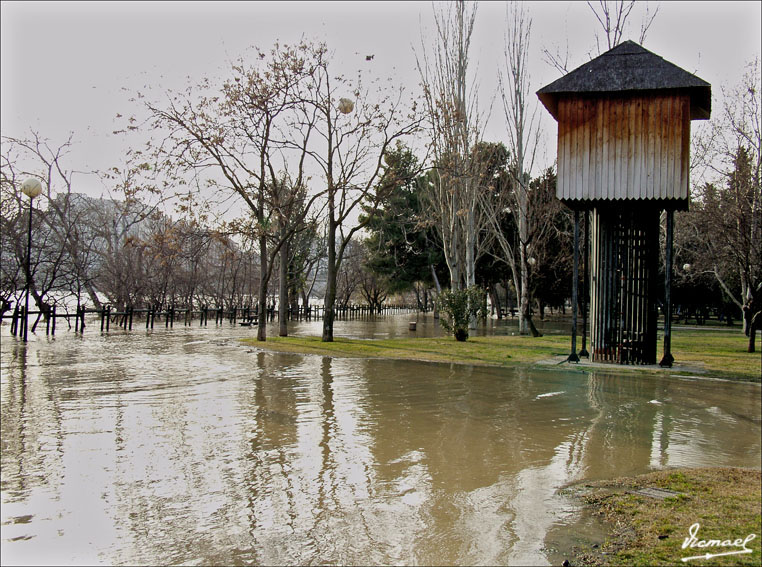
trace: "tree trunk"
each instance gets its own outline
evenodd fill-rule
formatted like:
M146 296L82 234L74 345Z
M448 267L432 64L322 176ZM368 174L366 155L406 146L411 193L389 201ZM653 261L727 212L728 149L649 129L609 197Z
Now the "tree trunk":
M436 274L435 268L433 264L430 264L431 271L433 280L436 288L437 297L434 301L434 311L433 315L434 319L439 319L438 301L437 300L441 292L441 287L440 283Z
M476 285L475 276L475 250L476 244L475 225L474 212L473 207L468 210L467 217L466 244L466 288L470 288ZM477 323L476 316L472 315L469 320L469 329L474 331L477 327Z
M288 308L289 304L288 297L288 271L289 245L288 240L282 244L280 252L280 265L279 274L280 278L279 289L279 336L285 337L288 336Z
M743 318L745 331L749 339L747 350L748 353L755 353L756 332L761 327L760 320L762 317L762 311L758 311L758 305L751 299L749 299L743 309Z
M267 275L268 267L266 238L262 235L259 239L260 243L260 282L258 298L258 324L257 341L266 341L267 305Z
M98 297L96 289L93 286L91 282L85 282L84 287L90 299L93 303L95 309L99 310L102 309L102 305Z
M457 228L453 231L452 240L449 249L449 254L446 254L446 259L450 274L450 286L452 290L459 290L461 286L460 263L460 247Z
M336 224L333 215L333 210L331 210L329 218L327 250L327 276L326 289L324 301L324 312L322 342L333 342L333 333L334 311L336 296L336 279L337 275L336 256Z
M498 320L502 320L502 310L499 297L499 291L496 284L492 284L491 286L492 304L492 308L493 312L496 312Z

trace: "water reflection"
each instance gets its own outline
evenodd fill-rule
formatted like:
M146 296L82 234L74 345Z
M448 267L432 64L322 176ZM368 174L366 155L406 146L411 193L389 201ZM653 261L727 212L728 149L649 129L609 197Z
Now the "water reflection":
M365 564L547 564L546 544L578 513L556 490L570 481L635 474L666 466L759 466L761 452L759 386L563 370L509 370L408 362L337 359L257 352L236 342L246 331L196 328L78 336L67 334L24 344L2 337L2 563Z
M409 313L405 315L369 317L338 321L334 333L336 337L363 339L408 338L420 337L425 338L447 336L434 314ZM491 319L479 324L476 329L470 331L470 336L503 335L518 334L518 319L509 317L501 320ZM545 334L569 334L571 322L567 319L549 319L535 321L538 330ZM293 322L288 329L292 335L318 336L322 335L322 320ZM409 322L416 322L416 331L409 331ZM267 332L278 333L277 323Z

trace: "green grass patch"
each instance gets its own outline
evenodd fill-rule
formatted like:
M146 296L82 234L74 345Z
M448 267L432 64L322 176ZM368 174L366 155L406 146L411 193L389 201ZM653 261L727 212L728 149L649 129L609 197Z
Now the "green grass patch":
M613 529L605 544L595 549L579 549L575 565L620 565L629 566L652 565L760 565L760 539L762 535L761 492L762 477L759 470L728 468L706 468L675 471L660 471L632 478L598 482L588 487L590 491L586 497L587 505ZM698 541L717 540L721 542L733 542L746 539L751 533L757 536L745 545L752 553L696 559L683 563L682 558L742 550L738 545L698 547ZM641 488L660 488L680 492L680 496L666 498L662 500L631 493ZM699 523L693 546L683 547L694 523Z
M741 378L759 382L762 376L762 352L747 353L748 339L739 328L724 329L720 328L697 329L683 329L678 327L673 329L672 350L676 360L681 363L692 364L703 364L713 376L722 377Z
M369 340L338 338L329 343L322 342L320 337L269 337L266 342L259 342L254 339L244 339L247 344L270 351L341 357L398 359L505 367L514 365L531 364L568 355L570 346L570 336L553 334L535 338L521 335L474 337L465 342L459 342L450 337L432 338L402 338ZM746 353L747 338L737 329L708 328L699 330L678 328L674 328L672 348L676 361L675 373L737 380L760 381L762 364L760 353ZM617 371L635 370L649 371L643 367L631 366L616 366ZM662 341L660 336L657 360L661 358Z
M530 363L565 354L570 346L568 338L556 334L535 338L520 336L508 336L474 337L465 342L458 342L451 338L411 338L363 340L357 339L335 338L333 342L322 342L320 337L269 337L265 343L252 339L245 339L247 344L272 351L358 358L383 358L496 366L504 366L520 363Z

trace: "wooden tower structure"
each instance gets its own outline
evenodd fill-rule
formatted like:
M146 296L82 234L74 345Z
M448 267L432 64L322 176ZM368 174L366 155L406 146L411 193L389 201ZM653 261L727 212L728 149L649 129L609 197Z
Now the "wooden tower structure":
M582 296L589 295L590 317L590 346L593 361L639 364L656 364L658 302L661 294L658 280L660 220L662 211L666 211L665 320L664 356L660 364L671 367L671 305L672 231L674 210L687 210L689 202L689 170L690 120L709 118L711 110L711 85L631 41L626 41L538 91L539 99L558 123L557 197L575 212L575 232L572 349L569 361L579 361L576 351L577 296L580 212L585 216L585 274L591 283ZM585 306L583 333L588 332Z

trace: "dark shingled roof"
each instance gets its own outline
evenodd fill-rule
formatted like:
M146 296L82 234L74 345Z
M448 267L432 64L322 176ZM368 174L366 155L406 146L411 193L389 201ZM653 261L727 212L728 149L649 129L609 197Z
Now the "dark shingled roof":
M638 91L673 90L680 90L688 92L691 98L691 119L708 119L711 111L711 85L705 81L658 56L632 41L626 41L539 90L537 94L541 101L551 114L557 119L558 99L562 95L617 93Z

